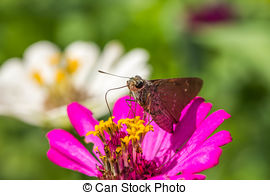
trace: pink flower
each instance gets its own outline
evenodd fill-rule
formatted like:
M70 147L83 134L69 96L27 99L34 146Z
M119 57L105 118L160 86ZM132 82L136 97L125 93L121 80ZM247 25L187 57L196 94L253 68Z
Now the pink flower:
M143 118L143 109L138 105L136 105L136 113L130 111L130 109L125 100L130 97L126 96L118 100L113 109L114 123L110 120L106 122L99 122L93 118L91 111L77 103L70 104L67 109L69 118L72 124L80 136L85 136L85 143L93 142L96 153L97 159L70 133L61 129L56 129L49 132L47 136L50 144L50 148L47 154L49 159L56 164L65 168L77 171L90 176L95 176L101 179L201 179L205 179L205 176L198 173L217 165L222 151L220 147L232 141L229 131L222 130L210 136L222 122L231 116L223 110L218 110L206 117L212 106L210 103L205 103L201 97L194 98L185 108L182 112L179 122L175 126L175 132L171 134L163 130L153 122L148 126L146 121L143 125L138 116L133 119L125 119L128 118L134 118L134 114ZM131 128L139 128L140 131L136 130L135 135ZM131 106L135 110L135 102ZM107 127L107 132L101 130Z
M188 12L187 17L188 21L189 29L195 32L196 31L200 30L202 27L212 25L229 22L232 22L237 19L237 14L236 10L231 4L223 2L217 2L219 3L214 3L202 5L196 9L189 9Z

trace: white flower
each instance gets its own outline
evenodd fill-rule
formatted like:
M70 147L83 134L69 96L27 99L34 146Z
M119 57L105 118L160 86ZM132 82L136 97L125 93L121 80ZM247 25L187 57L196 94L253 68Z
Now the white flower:
M151 69L147 63L149 57L147 52L142 49L134 49L125 54L122 45L115 41L113 41L107 44L102 53L94 43L78 41L71 44L61 53L60 49L52 43L46 41L42 41L34 44L27 48L22 59L15 58L8 60L1 66L0 73L0 114L16 117L26 122L37 125L43 125L47 124L64 126L66 121L66 105L74 101L80 102L91 109L96 117L100 117L108 112L105 101L104 96L107 90L126 85L126 79L120 78L98 73L98 69L104 71L118 75L130 77L136 75L140 75L144 78L148 78ZM108 99L110 105L120 96L127 92L127 89L109 93Z

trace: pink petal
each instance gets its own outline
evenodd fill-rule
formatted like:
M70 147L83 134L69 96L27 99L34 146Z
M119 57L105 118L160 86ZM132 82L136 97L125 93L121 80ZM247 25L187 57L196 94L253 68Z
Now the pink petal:
M197 111L196 120L196 127L198 127L204 120L210 111L212 107L212 104L210 103L202 103L199 107Z
M167 177L163 175L158 175L160 176L155 176L148 179L149 180L168 180L168 178Z
M76 102L69 104L67 108L67 112L70 120L73 126L76 130L80 136L85 136L87 132L95 130L95 125L99 124L98 123L98 121L93 118L92 113L92 112L85 107L81 105Z
M174 135L171 140L173 148L171 149L175 150L178 149L183 146L184 143L190 138L197 128L208 114L212 106L210 103L204 103L204 99L200 98L201 97L197 97L192 100L193 101L182 111L180 122L176 125Z
M145 156L148 161L154 159L158 160L161 164L165 162L169 159L175 154L175 150L180 148L191 136L196 129L196 128L203 120L211 109L212 105L208 103L204 103L204 98L196 97L185 107L181 114L181 120L176 126L175 131L173 135L169 133L164 132L164 130L160 129L155 123L151 123L154 127L154 132L149 132L145 137L143 143L143 151Z
M196 174L184 173L179 175L173 176L171 176L170 179L173 180L203 180L207 177L206 176L201 174Z
M186 114L189 109L191 109L192 105L195 104L199 104L199 105L203 103L205 100L201 97L198 96L196 97L182 110L181 114L180 119L179 121L183 120L183 118ZM196 120L197 124L199 124L206 116L209 112L212 106L212 104L208 103L204 103L206 107L201 107L200 111L201 112L196 114L201 114L204 116L202 117L198 116L196 117L200 120ZM206 114L203 113L206 112Z
M222 150L219 147L224 145L232 141L231 134L227 131L220 131L215 134L206 140L203 144L196 148L196 150L191 150L194 152L192 152L186 149L193 149L191 148L193 147L187 148L184 149L186 150L181 151L181 153L176 155L174 159L172 161L172 165L168 167L163 171L166 172L165 170L169 170L167 174L176 174L181 171L181 172L186 171L193 173L196 173L210 168L218 164L219 158L221 154Z
M95 125L99 124L98 123L98 121L94 119L93 115L92 117L92 112L83 106L75 102L70 104L69 104L67 108L68 115L71 122L71 123L80 136L85 136L87 132L96 130L95 129ZM89 135L85 137L85 141L88 143L90 142L94 143L94 147L98 147L99 151L104 154L104 146L100 139L97 136Z
M179 157L177 156L181 156L181 159L184 159L191 155L193 152L197 150L197 146L198 148L205 140L206 142L207 137L211 135L216 129L219 125L221 125L224 120L230 117L230 115L223 110L218 110L206 118L196 130L186 144L179 153L179 154L174 157L177 158Z
M220 131L216 133L210 137L205 141L203 145L209 145L222 146L227 144L231 142L232 140L232 138L229 131L228 131L222 130L224 131Z
M116 118L113 120L117 122L119 119L128 118L134 118L134 116L141 116L139 117L143 118L143 109L140 105L133 101L125 101L128 100L135 100L131 97L129 96L125 96L123 97L118 99L114 105L113 112L113 116Z
M222 150L218 147L204 147L194 153L185 160L181 168L182 172L195 173L197 173L213 167L217 165L219 162L219 158L222 152Z
M187 173L197 173L203 171L212 167L218 164L220 155L221 155L222 151L219 147L213 146L209 146L205 147L202 147L197 150L193 153L192 154L185 158L180 157L173 167L168 167L166 172L164 169L164 172L169 175L174 175L178 173L178 172Z
M188 141L188 145L192 145L193 148L205 141L209 135L210 136L218 127L218 126L222 124L224 120L229 118L230 116L228 113L223 110L219 110L213 113L205 119L194 133L190 140Z
M196 161L198 161L197 168L202 170L201 171L202 171L212 167L218 164L219 158L221 154L222 150L219 147L231 142L232 140L230 133L231 132L225 131L224 130L216 133L206 140L200 147L200 148L193 153L186 159L182 160L184 159L181 158L177 160L184 164L188 164L192 161L193 164ZM182 173L184 170L184 166L182 166L181 169ZM191 168L187 170L193 173ZM201 172L199 171L201 170L193 170L193 171L197 172ZM182 165L178 164L178 167ZM205 159L207 159L208 158L207 162ZM179 172L178 170L175 172Z
M91 170L77 163L72 160L71 160L67 157L56 150L52 148L48 150L47 155L49 159L50 160L57 165L71 170L77 171L89 176L96 176L98 175Z
M97 176L98 171L96 168L96 164L100 164L98 162L90 153L73 135L66 131L61 129L57 129L49 132L47 135L48 140L51 147L48 152L47 154L49 159L56 164L65 168L75 170L90 176Z
M185 174L183 174L172 176L171 176L164 175L156 176L148 179L151 180L203 180L207 177L205 175L197 174L183 173Z
M181 157L177 160L178 162L176 167L175 167L171 170L170 174L175 174L179 172L183 172L184 166L186 165L190 166L189 165L191 161L198 161L197 167L195 172L200 172L199 169L204 170L205 170L214 166L219 163L218 162L222 151L219 147L224 145L232 141L231 134L227 131L220 131L215 134L209 138L198 148L185 159L183 157L187 155L178 155ZM206 159L209 158L207 162L206 161L202 161L202 159ZM192 172L192 169L187 170Z
M154 131L155 132L148 132L145 136L142 143L142 148L143 154L146 160L152 160L154 159L161 164L169 157L168 148L169 150L171 146L171 142L170 142L172 134L165 131L158 126L155 122L152 122L151 125L153 125ZM166 153L166 155L163 154Z
M199 174L181 173L183 174L172 176L170 176L170 179L173 180L203 180L207 177L205 175Z

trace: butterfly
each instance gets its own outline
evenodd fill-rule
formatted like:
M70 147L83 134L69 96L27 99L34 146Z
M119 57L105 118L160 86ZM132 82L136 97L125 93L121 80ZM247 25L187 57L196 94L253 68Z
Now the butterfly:
M135 100L145 111L151 115L152 119L157 125L163 129L168 132L173 133L173 124L178 124L181 113L184 108L199 92L202 87L203 81L199 78L177 78L167 79L145 80L138 75L130 78L127 82L127 86Z

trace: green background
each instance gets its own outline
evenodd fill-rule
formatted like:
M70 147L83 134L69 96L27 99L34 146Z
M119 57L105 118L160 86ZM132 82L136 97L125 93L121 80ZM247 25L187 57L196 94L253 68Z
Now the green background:
M151 57L149 62L153 67L153 72L151 78L163 78L193 76L200 76L204 81L204 86L200 94L207 101L213 103L213 110L224 109L233 116L223 124L219 130L223 129L231 131L233 142L223 147L223 153L218 166L204 172L208 179L270 179L270 157L269 153L270 145L270 58L270 0L200 1L196 0L101 0L0 0L0 64L12 57L22 57L24 50L31 44L41 40L48 40L53 42L63 49L70 43L77 40L93 41L103 48L106 43L111 40L120 40L127 51L136 47L142 47L149 51ZM0 179L87 179L90 178L79 173L58 167L47 159L48 142L45 136L46 129L28 125L16 119L0 116ZM197 17L197 23L188 19L197 14L203 12L211 15L216 9L218 13L224 12L220 8L210 9L214 5L219 5L229 10L220 18L213 22L201 17Z

